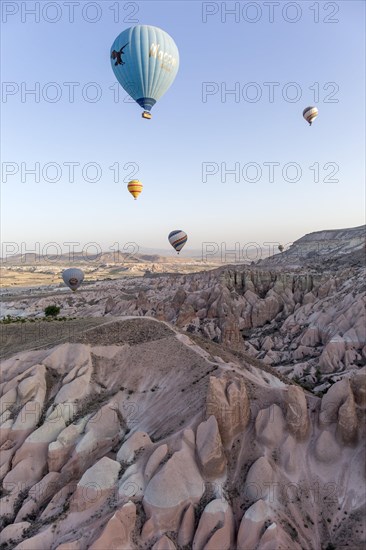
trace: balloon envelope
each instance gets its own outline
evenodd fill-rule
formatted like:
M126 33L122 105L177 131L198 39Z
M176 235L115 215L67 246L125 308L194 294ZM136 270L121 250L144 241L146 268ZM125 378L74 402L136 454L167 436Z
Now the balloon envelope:
M310 107L305 108L303 112L303 116L307 122L311 125L313 121L318 115L318 111L317 107L313 106L308 106Z
M82 270L75 268L70 268L63 271L62 276L63 280L68 287L73 291L76 291L83 281L84 277L84 274Z
M178 253L183 248L186 243L188 238L186 233L184 231L180 230L174 230L169 234L168 239L171 245Z
M140 194L143 188L143 187L142 183L138 180L131 180L128 184L128 191L131 193L135 200L137 199L137 198Z
M146 25L137 25L123 31L114 41L111 48L111 63L112 69L118 81L125 90L145 111L145 118L151 118L149 112L156 102L164 95L175 79L179 66L179 54L178 49L172 37L160 28Z

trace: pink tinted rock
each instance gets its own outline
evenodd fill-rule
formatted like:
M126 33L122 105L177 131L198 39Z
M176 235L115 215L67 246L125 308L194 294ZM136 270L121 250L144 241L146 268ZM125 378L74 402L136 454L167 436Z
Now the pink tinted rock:
M351 379L351 386L354 396L356 404L364 409L366 406L366 367L361 368Z
M149 458L145 467L145 476L146 480L150 480L151 478L158 468L161 462L165 459L168 454L169 449L167 445L163 444L156 448Z
M64 543L58 546L57 546L56 550L80 550L82 549L82 545L81 541L77 540L73 541L72 541ZM113 550L115 549L110 549Z
M159 539L153 546L151 550L176 550L176 546L175 545L171 539L165 535Z
M357 437L358 427L358 421L355 403L353 394L351 391L346 400L340 407L338 411L338 430L343 443L347 444L351 444L355 442Z
M345 343L341 337L335 337L329 342L328 342L321 354L319 361L319 366L322 373L331 373L336 371L342 369L343 365L342 361L345 353Z
M60 471L74 450L76 442L85 428L90 416L90 415L81 419L79 422L71 424L61 431L57 438L57 440L50 443L48 447L48 455L47 459L48 463L48 469L51 471Z
M46 470L46 464L41 461L39 462L32 457L28 457L27 459L21 461L13 468L9 472L4 479L4 486L13 484L20 491L28 487L32 487L33 485L41 480Z
M265 522L271 517L272 512L267 503L260 499L248 508L242 518L237 537L237 546L238 550L256 548L260 538Z
M154 525L155 532L177 531L179 526L183 510L190 504L195 504L199 502L205 490L204 483L195 461L193 441L194 444L194 433L190 430L185 430L181 450L177 451L151 479L146 488L143 500L144 509ZM151 530L147 525L143 530L142 535L144 541Z
M30 488L27 500L23 504L16 517L15 521L22 521L28 515L38 511L40 506L53 496L59 487L59 480L60 474L54 472L50 472L39 482Z
M70 482L60 489L53 497L41 515L41 520L45 520L51 518L51 517L60 515L65 507L67 506L70 499L75 491L77 487L77 482Z
M213 479L221 476L225 470L226 464L226 458L224 452L216 418L213 414L207 421L203 422L198 426L196 439L197 451L204 477L208 479Z
M243 432L248 423L250 415L250 404L245 385L242 379L231 378L229 377L217 378L210 376L206 402L206 418L214 415L217 421L222 441L225 448L229 448L236 434Z
M270 490L270 486L274 479L274 473L272 467L266 458L262 456L253 463L248 472L245 482L245 487L244 491L247 498L251 500L257 500L261 498L266 498Z
M0 545L6 545L11 539L13 542L17 542L23 538L24 532L27 529L31 526L31 523L26 521L22 522L15 522L12 524L5 526L0 533Z
M292 539L280 526L273 522L265 531L261 538L258 546L258 550L280 550L285 549L298 550L302 550L301 545Z
M288 429L297 439L302 440L307 436L309 429L309 421L306 398L304 392L301 388L294 386L289 386L287 390L286 400L287 404L286 419Z
M99 538L90 546L90 550L106 550L104 549L132 550L135 546L132 541L132 534L134 530L136 521L136 507L134 503L128 502L118 510L108 522Z
M103 457L84 473L78 484L75 492L70 502L70 511L83 511L90 507L94 506L96 502L103 501L113 490L117 483L120 467L119 463L107 457Z
M298 444L294 437L290 433L281 445L280 450L281 463L286 472L291 473L295 473L298 467L298 462L296 458L296 452Z
M179 529L177 541L180 546L187 546L192 542L194 534L195 520L195 513L194 508L191 503L183 513L182 520Z
M152 442L148 434L144 432L137 431L132 434L122 445L117 454L117 461L122 462L131 463L134 459L135 453L142 449L152 446Z
M220 499L215 499L206 506L201 516L194 538L192 548L194 550L199 550L203 549L210 550L231 550L234 536L234 517L230 505L226 502Z
M338 421L338 411L340 407L348 398L351 392L350 383L348 379L344 379L331 386L325 395L323 395L321 403L321 409L319 417L320 425L323 427Z
M273 447L279 445L284 434L285 426L284 416L281 409L278 405L274 404L267 408L259 411L255 423L255 428L258 441L264 444L268 447Z
M27 539L16 546L16 550L49 550L52 546L54 535L51 525L44 530L32 537Z
M317 459L322 462L333 462L338 460L341 454L341 450L339 446L332 433L328 430L324 430L317 439L314 452Z

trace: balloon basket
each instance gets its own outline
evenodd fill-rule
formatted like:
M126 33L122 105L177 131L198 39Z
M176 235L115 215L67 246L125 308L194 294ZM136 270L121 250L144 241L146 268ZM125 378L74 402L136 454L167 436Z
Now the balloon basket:
M152 117L151 113L150 113L146 111L145 110L142 114L142 118L149 119L153 118Z

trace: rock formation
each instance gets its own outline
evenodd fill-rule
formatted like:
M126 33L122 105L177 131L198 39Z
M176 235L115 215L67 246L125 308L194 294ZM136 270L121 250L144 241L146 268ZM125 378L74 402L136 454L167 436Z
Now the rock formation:
M2 528L0 542L4 549L101 550L105 548L128 550L144 548L159 550L186 548L211 550L292 548L360 548L366 543L363 511L366 507L364 458L365 372L356 370L332 386L321 399L278 376L262 362L211 343L201 345L178 330L148 318L119 319L75 335L71 342L18 354L3 361L1 387L1 475L3 490L1 497Z

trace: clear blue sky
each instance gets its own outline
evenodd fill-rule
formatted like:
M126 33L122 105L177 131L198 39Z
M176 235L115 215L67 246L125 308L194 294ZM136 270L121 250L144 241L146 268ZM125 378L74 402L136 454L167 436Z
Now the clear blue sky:
M115 1L98 2L101 18L95 24L83 20L81 8L90 2L80 1L72 24L63 2L59 2L61 19L53 24L28 15L22 23L21 3L10 2L20 10L2 23L2 81L17 84L19 92L2 97L2 163L15 162L20 171L2 183L2 241L35 243L77 241L83 244L94 241L104 248L133 241L144 247L168 249L167 234L174 229L184 229L190 237L185 250L201 248L202 241L236 243L273 241L290 242L306 233L322 229L357 226L364 223L364 163L365 133L364 86L365 5L363 1L319 2L297 2L301 9L299 22L286 23L282 12L287 1L275 8L273 23L269 22L269 8L261 2L253 3L263 11L255 24L244 20L255 18L255 6L243 15L244 2L240 2L240 21L221 12L221 2L177 1L120 2L119 22L113 22ZM180 67L176 81L154 108L151 122L141 119L141 109L120 90L120 103L114 103L113 95L118 86L110 66L109 53L112 41L123 29L135 25L128 18L163 28L175 39L180 52ZM29 169L38 161L41 168L54 161L63 169L60 181L52 183L27 175L25 183L21 181L21 162ZM226 163L229 170L238 162L241 171L249 163L258 163L263 174L255 184L228 175L226 183L221 181L220 163ZM126 188L131 167L122 168L128 163L138 164L138 172L133 174L145 184L142 195L135 203ZM102 178L94 184L84 181L80 169L90 161L101 165ZM284 164L297 163L303 172L299 182L290 183L281 176ZM95 104L84 100L81 89L90 82L96 82L103 95ZM285 84L296 81L303 97L297 102L286 101L282 95ZM320 115L310 128L301 116L304 107L316 104ZM21 89L34 87L39 82L41 92L38 104L31 95L21 102ZM51 99L56 90L46 86L55 81L61 91L60 101L52 103L42 98L42 89ZM220 171L202 182L202 164L209 162ZM202 101L202 85L213 81L218 92ZM239 82L240 102L229 94L221 101L220 90L233 89ZM75 170L75 183L70 183L67 162L81 163ZM79 82L73 104L65 82ZM272 103L265 82L279 82ZM263 97L256 102L247 101L256 91L249 83L255 82ZM340 170L333 176L338 182L324 182L334 169L325 163L336 163ZM114 182L111 164L120 163L120 182ZM278 162L273 181L269 181L268 162ZM218 8L218 12L203 22L202 12ZM310 6L319 5L319 23L314 23L315 14ZM319 182L314 181L314 163L319 163ZM285 17L295 19L295 8L288 8ZM50 20L58 14L50 9L44 16ZM319 83L319 98L314 97L314 83ZM90 6L86 16L93 19L95 12ZM325 23L325 19L338 19L338 23ZM93 97L95 88L85 90ZM136 4L139 12L130 16ZM339 102L325 102L326 96ZM226 2L228 10L236 2Z

